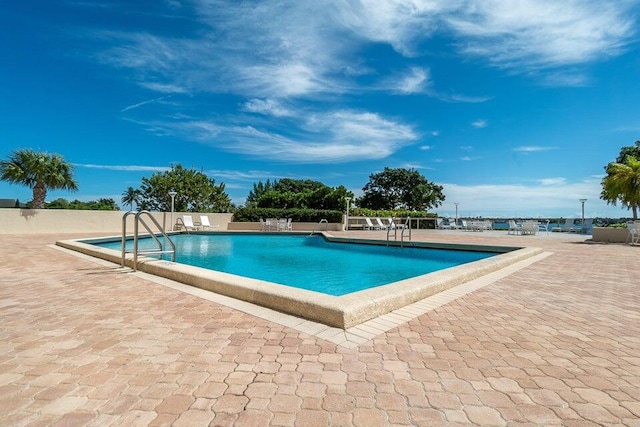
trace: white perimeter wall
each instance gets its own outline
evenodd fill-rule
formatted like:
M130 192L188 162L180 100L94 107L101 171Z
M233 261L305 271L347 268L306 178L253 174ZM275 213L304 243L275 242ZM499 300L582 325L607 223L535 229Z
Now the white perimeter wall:
M75 232L102 232L118 234L122 232L122 218L126 211L95 211L83 210L25 209L8 208L0 210L0 234L58 233ZM174 212L174 222L184 214L192 216L194 221L199 221L201 215L207 215L212 226L219 225L219 230L227 230L233 214L227 213L212 213ZM153 212L154 217L166 230L170 229L171 213ZM127 232L132 233L134 215L129 215L127 225Z

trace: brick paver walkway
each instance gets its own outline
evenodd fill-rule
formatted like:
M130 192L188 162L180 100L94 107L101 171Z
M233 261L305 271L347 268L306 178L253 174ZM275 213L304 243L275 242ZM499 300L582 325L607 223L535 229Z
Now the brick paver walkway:
M111 266L106 266L48 247L57 240L76 237L68 235L0 236L0 426L145 426L150 425L199 426L272 426L503 425L640 425L640 247L612 244L591 244L550 236L496 236L489 233L414 233L414 239L538 246L554 254L511 275L420 316L354 348L346 348L260 318L148 281Z

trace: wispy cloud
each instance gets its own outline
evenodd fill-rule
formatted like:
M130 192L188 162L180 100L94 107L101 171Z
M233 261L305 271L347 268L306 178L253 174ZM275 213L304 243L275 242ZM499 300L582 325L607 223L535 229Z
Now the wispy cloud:
M132 165L108 165L90 164L86 164L74 163L73 165L81 168L100 169L118 171L142 171L161 172L165 171L170 170L171 166L154 166Z
M282 103L277 100L271 99L252 99L244 103L242 107L244 111L262 114L270 116L279 117L284 117L291 116L294 114L290 110L282 105Z
M549 185L558 185L566 183L566 179L561 177L556 177L554 178L545 178L539 179L539 183L546 186Z
M479 119L481 120L477 120L471 123L472 126L476 128L484 128L488 126L488 122L485 120Z
M521 0L517 2L506 2L499 0L487 0L477 3L469 0L467 8L446 18L451 29L462 38L459 44L460 51L468 55L484 58L496 66L522 71L578 64L619 55L630 41L635 31L633 21L628 12L635 2L631 1L605 2L570 0L559 2L552 0Z
M253 182L257 180L272 178L273 174L272 172L264 171L245 171L223 170L207 170L206 174L217 178L235 181L249 181Z
M420 67L412 67L404 74L390 81L388 85L391 90L405 95L423 93L430 87L432 83L430 80L430 70Z
M535 152L554 150L558 148L557 147L547 146L521 146L513 148L513 151L520 152L524 152L526 153Z
M415 143L420 135L409 126L373 113L344 110L337 111L319 112L296 116L295 120L299 122L295 135L287 135L270 129L247 125L237 125L209 120L181 120L147 123L142 123L157 132L176 135L206 144L210 144L229 151L263 159L304 163L319 163L357 161L386 158L400 148Z
M601 216L614 216L617 211L621 217L625 215L625 211L616 209L603 211L593 210L589 204L589 200L598 201L601 189L598 181L589 179L571 182L561 178L542 178L534 184L506 184L463 185L450 183L442 183L447 200L445 205L438 210L440 214L452 214L455 210L454 201L459 203L459 216L474 216L478 215L510 218L519 217L540 217L552 215L559 217L579 217L581 213L581 205L578 199L583 198L588 198L584 214L590 217Z
M167 98L167 96L162 96L164 97L160 97L130 105L122 109L121 112L124 112L138 108L145 105L161 101Z

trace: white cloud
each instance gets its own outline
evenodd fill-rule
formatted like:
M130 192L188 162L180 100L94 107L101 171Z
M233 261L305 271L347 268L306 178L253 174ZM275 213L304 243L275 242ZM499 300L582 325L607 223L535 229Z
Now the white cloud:
M433 146L426 145L422 145L424 146L420 146L420 150L427 151L433 148L431 147Z
M118 171L141 171L162 172L170 170L170 166L154 166L132 165L110 165L88 164L73 163L74 166L82 168L99 169Z
M444 205L436 210L442 215L451 215L455 210L454 201L459 203L459 216L476 216L513 218L518 217L579 217L581 213L581 204L578 199L586 198L585 209L586 216L593 217L623 217L629 215L629 211L614 207L607 206L605 202L599 199L601 189L599 181L590 179L574 182L569 182L561 178L553 178L549 179L541 178L539 182L546 182L542 185L508 184L501 185L493 184L470 185L447 183L443 184L446 200Z
M125 112L130 110L135 109L148 104L158 102L163 100L167 98L166 96L162 96L164 97L160 97L130 105L122 109L121 112Z
M566 181L566 179L561 177L557 177L553 178L545 178L539 179L539 183L542 185L555 185L564 184Z
M401 77L395 86L395 90L403 94L409 94L422 93L431 85L429 69L418 67L412 67L408 72Z
M521 146L513 148L513 151L519 152L523 152L527 153L532 152L536 152L553 150L557 149L557 147L533 146Z
M141 123L159 132L171 134L213 145L229 151L263 159L303 163L320 163L358 161L384 158L392 154L400 148L415 143L420 137L410 126L387 119L375 113L340 110L334 111L312 113L295 117L299 127L295 137L248 125L219 124L213 121L199 120L178 120L170 122Z
M145 32L100 32L93 35L115 45L96 56L102 61L116 67L130 70L140 85L160 93L234 93L250 98L306 97L385 88L403 93L422 93L429 88L430 95L448 102L483 102L491 98L444 94L433 89L429 69L423 66L411 66L408 73L389 84L389 76L366 61L363 49L374 43L389 44L401 56L412 58L424 54L423 47L436 33L452 37L462 55L482 58L494 65L525 73L543 69L553 69L541 80L550 85L584 85L588 80L577 67L585 63L605 59L620 54L631 40L635 30L628 10L637 2L629 0L610 2L567 0L560 2L553 0L407 0L365 0L333 3L328 7L325 3L288 0L277 2L234 2L207 0L193 0L198 30L177 39ZM369 75L378 82L361 86L354 77ZM570 70L558 71L560 66L572 66Z
M479 119L481 120L477 120L471 123L473 127L479 128L483 128L487 127L488 123L486 120L485 120Z
M519 0L515 1L487 0L480 2L468 0L466 9L450 16L446 20L455 33L463 38L459 44L460 50L465 54L483 57L495 65L515 69L535 69L578 64L618 55L631 40L634 30L633 21L628 12L634 2L627 1L605 2L597 1L565 0L560 2L553 0Z
M294 115L291 111L282 105L279 101L272 99L252 99L243 104L243 108L245 111L263 114L265 115L277 117L284 117Z

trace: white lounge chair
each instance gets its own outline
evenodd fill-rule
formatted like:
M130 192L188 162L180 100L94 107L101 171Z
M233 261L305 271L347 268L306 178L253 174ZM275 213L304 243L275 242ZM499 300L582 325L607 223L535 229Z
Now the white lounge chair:
M450 229L452 225L448 224L444 224L444 218L442 218L438 217L436 220L436 228L439 229Z
M378 226L380 230L385 230L390 226L383 224L382 220L378 217L375 218L375 219Z
M192 216L188 215L183 215L182 218L183 223L188 232L188 230L192 229L190 230L196 230L196 231L200 228L194 224L193 221Z
M392 218L388 218L388 223L389 223L388 227L393 230L394 229L400 229L402 230L406 228L405 225L406 224L396 224L393 220Z
M365 217L365 223L366 221L365 228L365 229L370 230L378 230L380 229L379 226L373 224L370 218L369 217Z
M591 218L586 218L582 224L574 224L569 231L579 233L588 234L592 231L593 225L593 219Z
M575 220L568 218L570 219L566 219L564 224L560 225L559 223L558 226L553 228L552 231L568 232L572 229Z
M201 215L200 218L200 223L203 229L203 230L207 228L217 228L220 226L218 225L211 225L209 220L208 216L204 215Z
M628 235L627 242L631 241L630 242L630 244L634 245L639 243L640 241L640 221L629 221L631 222L627 222L627 226L629 233L629 237Z

